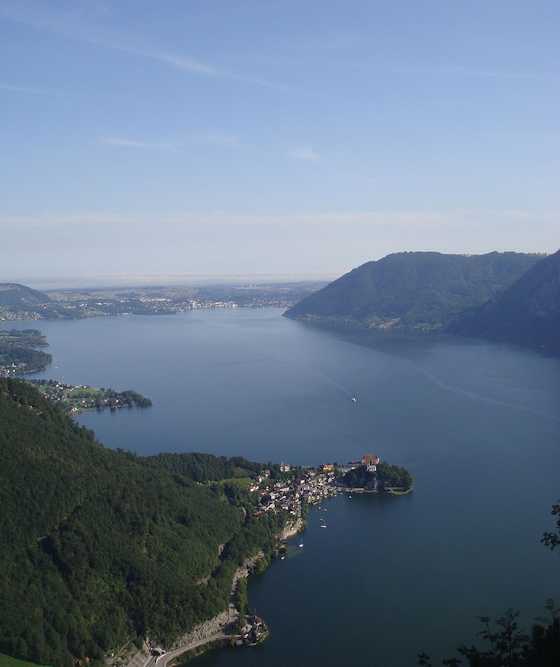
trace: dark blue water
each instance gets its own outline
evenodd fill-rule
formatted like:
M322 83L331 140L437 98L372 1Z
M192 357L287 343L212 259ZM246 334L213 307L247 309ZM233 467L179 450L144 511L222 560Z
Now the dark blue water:
M199 665L216 667L240 665L344 665L394 667L414 665L418 651L439 652L471 639L478 628L476 617L516 606L528 620L540 614L547 597L560 597L560 561L538 544L541 533L552 526L548 510L560 494L560 362L505 346L455 341L434 344L401 342L375 349L281 318L278 310L201 311L171 317L140 317L40 323L50 342L55 361L47 375L71 382L138 390L154 400L152 410L82 415L80 421L95 430L102 442L147 454L162 451L199 451L305 464L349 460L368 450L410 469L416 480L415 494L405 498L340 497L328 503L328 529L320 529L317 512L312 512L303 547L250 584L251 602L271 625L272 639L256 649L220 652L200 658ZM354 393L360 398L357 407L349 400Z

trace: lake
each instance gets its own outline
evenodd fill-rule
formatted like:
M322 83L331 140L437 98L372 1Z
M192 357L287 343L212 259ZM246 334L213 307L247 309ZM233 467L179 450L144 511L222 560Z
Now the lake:
M181 315L24 323L42 329L49 339L54 362L44 376L85 384L140 391L154 401L152 409L83 414L78 420L94 430L103 443L148 454L164 451L198 451L241 456L256 460L308 464L355 459L367 451L408 468L415 478L415 493L404 498L339 497L325 504L328 528L320 529L318 512L312 510L301 548L250 583L250 603L270 624L272 635L264 645L253 649L212 653L196 661L205 667L330 665L410 667L421 650L437 654L474 639L480 615L493 615L514 606L529 620L541 614L547 597L560 598L559 558L538 543L542 532L551 528L550 505L560 497L560 362L507 346L465 341L414 342L396 341L378 348L287 320L276 309L240 310L195 311Z

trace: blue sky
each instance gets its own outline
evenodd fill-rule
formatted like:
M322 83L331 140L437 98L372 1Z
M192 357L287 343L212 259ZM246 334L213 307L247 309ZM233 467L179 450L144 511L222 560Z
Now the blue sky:
M427 2L212 0L59 1L1 0L0 5L0 225L2 242L0 278L34 281L165 274L333 275L392 251L426 249L459 252L507 250L553 251L559 246L560 52L558 41L560 6L557 2Z

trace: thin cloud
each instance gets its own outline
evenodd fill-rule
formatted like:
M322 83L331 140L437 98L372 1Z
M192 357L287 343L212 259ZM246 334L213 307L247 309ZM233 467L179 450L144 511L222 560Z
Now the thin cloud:
M173 144L156 142L149 142L123 137L105 136L99 138L99 143L111 146L126 148L145 149L174 149L175 147Z
M141 149L148 149L175 150L186 149L187 144L193 144L229 148L239 148L242 144L238 136L232 134L217 132L200 132L186 137L181 141L165 142L149 141L132 137L109 135L102 136L97 139L98 143L110 146L126 148Z
M320 160L320 155L314 150L310 147L302 146L291 149L288 153L289 156L295 159L303 161L312 162L316 162Z
M210 65L191 58L168 53L161 53L146 51L130 51L146 57L161 61L163 63L174 66L176 68L198 74L213 77L220 76L220 71Z
M16 85L5 83L0 83L0 91L10 92L15 93L21 94L36 95L61 95L65 93L51 89L36 88L36 87L21 85Z
M484 221L500 224L529 224L556 221L560 215L555 211L539 211L504 209L499 210L467 209L420 211L388 211L384 210L362 211L340 211L297 214L245 214L221 212L189 212L168 216L145 216L123 215L114 213L84 212L80 214L43 216L0 216L0 226L93 225L200 225L347 225L355 224L368 225L415 227L461 225Z
M38 29L61 35L68 39L156 61L170 67L196 75L233 81L279 90L288 90L287 85L240 73L227 71L188 55L159 50L147 44L141 44L129 35L111 30L96 28L93 23L95 16L86 15L78 9L65 12L46 10L44 6L4 2L0 7L0 17Z

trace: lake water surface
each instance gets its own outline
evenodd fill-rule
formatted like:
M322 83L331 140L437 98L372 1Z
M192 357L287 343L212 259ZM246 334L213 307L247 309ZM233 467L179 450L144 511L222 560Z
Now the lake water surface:
M409 469L416 479L415 493L405 498L339 497L325 504L328 529L320 529L318 512L312 511L303 546L250 584L251 605L271 624L272 638L259 648L209 654L196 662L207 667L330 665L402 667L415 665L419 650L436 653L472 639L478 628L476 617L518 607L527 620L541 614L546 597L560 597L560 562L538 542L543 531L551 527L550 505L560 497L560 362L506 346L458 341L433 343L401 342L374 348L282 318L279 310L197 311L185 315L36 323L48 337L55 362L45 375L70 382L137 390L154 400L152 409L83 414L79 421L94 429L103 443L148 454L164 451L199 451L302 464L352 460L368 450Z

